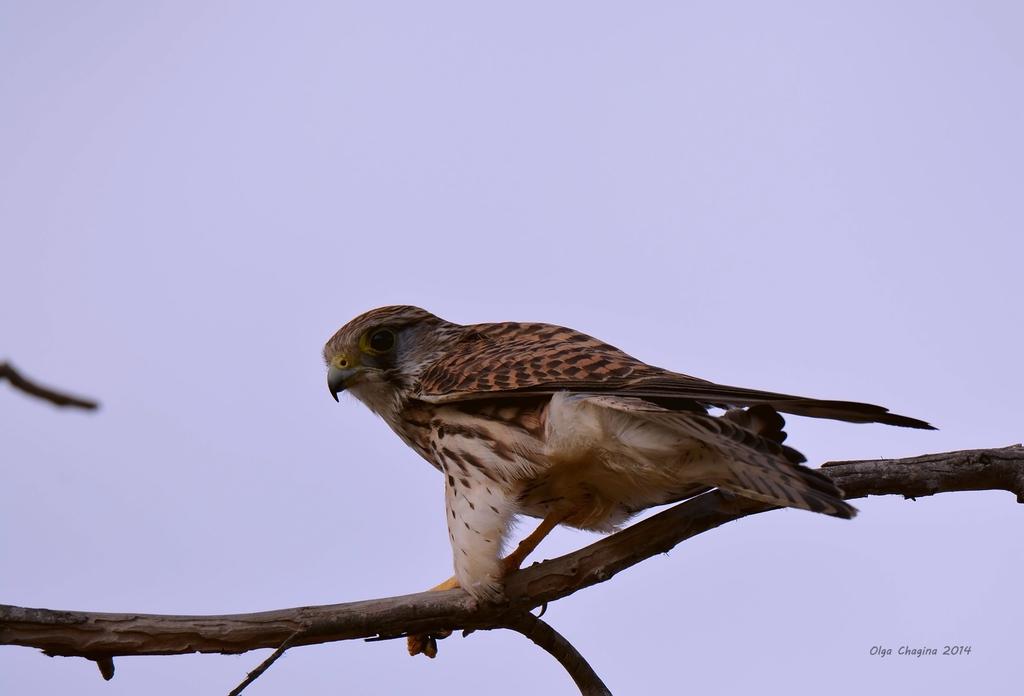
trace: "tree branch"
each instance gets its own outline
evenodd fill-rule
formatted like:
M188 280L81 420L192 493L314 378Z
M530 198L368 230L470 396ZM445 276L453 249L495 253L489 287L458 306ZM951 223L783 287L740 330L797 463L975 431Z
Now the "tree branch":
M259 648L278 648L287 641L293 646L375 636L394 637L409 633L436 633L456 629L489 629L509 627L557 647L548 650L562 662L583 658L567 651L561 638L545 624L526 625L522 616L530 610L606 580L645 559L670 550L681 541L741 517L769 510L771 506L712 491L677 505L570 554L528 567L511 575L506 583L507 604L480 606L462 590L433 592L331 605L303 607L248 614L212 616L182 616L61 611L0 605L0 643L37 647L49 655L82 656L102 664L115 656L203 652L238 653ZM1016 445L999 449L959 451L902 459L826 463L822 468L851 498L895 494L916 498L940 492L993 489L1011 491L1024 502L1024 447Z
M557 659L573 680L582 696L611 696L611 692L589 664L570 642L549 625L533 614L524 614L507 623L505 627L519 632Z
M1024 448L1018 444L1003 448L972 450L933 454L894 460L871 460L830 462L823 465L822 470L841 485L847 499L874 495L901 494L908 498L922 497L944 492L980 490L1005 490L1017 494L1017 503L1024 503L1024 467L1022 463ZM908 470L914 473L908 477Z
M0 381L6 378L13 387L25 393L47 401L59 407L75 407L87 410L94 410L99 407L97 401L74 396L65 393L39 384L24 376L9 362L0 362Z

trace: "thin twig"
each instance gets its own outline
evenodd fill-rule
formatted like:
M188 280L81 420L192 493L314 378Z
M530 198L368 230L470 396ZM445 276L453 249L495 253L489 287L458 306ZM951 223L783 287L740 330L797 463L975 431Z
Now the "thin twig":
M25 393L47 401L59 407L75 407L87 410L95 410L99 404L93 400L74 396L39 384L21 374L10 362L1 362L0 367L0 381L6 378L13 387Z
M292 644L294 639L300 635L301 630L295 632L280 645L274 652L252 671L248 673L247 677L236 687L227 696L238 696L252 683L258 678L278 659L279 659Z
M583 696L611 696L611 692L579 651L563 636L548 624L535 616L528 613L514 616L506 623L505 627L520 633L557 659L573 680Z

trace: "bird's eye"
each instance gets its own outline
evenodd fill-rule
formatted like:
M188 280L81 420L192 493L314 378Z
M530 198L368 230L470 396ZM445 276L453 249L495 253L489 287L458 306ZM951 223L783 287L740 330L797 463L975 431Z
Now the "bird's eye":
M388 352L394 348L396 340L395 332L390 329L385 328L378 329L369 334L366 340L366 347L370 353L376 354L380 354Z

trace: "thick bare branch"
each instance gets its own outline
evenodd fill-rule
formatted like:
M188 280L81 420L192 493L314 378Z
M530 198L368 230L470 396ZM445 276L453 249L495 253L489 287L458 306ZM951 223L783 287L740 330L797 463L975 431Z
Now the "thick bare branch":
M575 552L524 569L510 576L506 584L508 604L479 606L463 591L432 592L332 605L293 608L250 614L214 616L178 616L60 611L0 605L0 643L36 647L51 655L80 656L95 660L124 655L206 652L239 653L258 648L277 648L290 638L293 646L373 636L397 636L407 633L435 633L455 629L488 629L520 626L523 613L605 580L653 555L668 551L683 540L733 520L770 509L765 505L713 491L682 503ZM1024 447L1017 445L1000 449L951 452L904 459L829 463L822 469L847 491L847 498L894 494L917 497L948 491L999 489L1013 492L1024 501Z
M979 490L1005 490L1016 493L1018 503L1024 503L1024 469L1021 464L1023 448L1019 444L999 449L968 450L891 460L872 460L831 462L823 465L822 471L841 483L846 499L871 495L900 494L910 498L927 496L943 492ZM912 470L914 476L908 476L908 470Z
M47 401L59 407L75 407L88 410L94 410L99 407L96 401L70 395L52 388L43 386L24 376L9 362L0 362L0 381L6 378L14 388L30 395Z

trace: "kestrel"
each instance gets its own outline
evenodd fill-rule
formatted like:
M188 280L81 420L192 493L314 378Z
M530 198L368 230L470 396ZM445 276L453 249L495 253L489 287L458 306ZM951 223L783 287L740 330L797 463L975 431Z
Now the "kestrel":
M829 478L800 464L806 458L786 445L782 412L810 417L931 429L929 424L871 404L815 399L722 385L646 364L606 343L572 329L540 323L453 324L415 306L391 306L372 310L350 321L329 340L324 349L331 395L347 390L379 416L406 443L443 474L447 523L454 557L454 578L445 587L459 586L480 600L500 599L503 579L558 524L604 532L611 531L641 510L691 497L714 487L758 501L851 519L856 512ZM502 558L503 546L515 515L537 517L544 521L507 559Z

